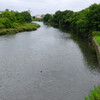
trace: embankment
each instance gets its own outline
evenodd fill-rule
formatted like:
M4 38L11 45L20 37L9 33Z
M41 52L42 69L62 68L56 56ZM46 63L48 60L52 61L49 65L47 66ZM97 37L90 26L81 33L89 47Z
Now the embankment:
M100 64L100 46L95 38L92 38L92 42L96 50L97 55L99 64Z
M23 24L13 27L15 28L2 29L0 29L0 35L7 35L14 34L20 32L29 31L38 30L36 29L40 27L41 26L35 23L25 23L27 24Z

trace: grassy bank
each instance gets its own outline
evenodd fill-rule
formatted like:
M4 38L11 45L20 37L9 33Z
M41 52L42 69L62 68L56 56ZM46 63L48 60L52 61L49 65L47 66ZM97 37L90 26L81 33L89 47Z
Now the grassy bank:
M0 35L4 35L13 34L20 32L28 31L37 30L38 26L39 27L41 26L35 23L26 23L24 24L16 25L12 28L5 29L4 27L4 29L0 29Z
M36 19L32 19L32 21L38 21L42 22L44 20L42 19L34 18Z
M94 37L97 41L100 46L100 36L94 36Z
M100 45L100 31L94 31L93 34L93 39L94 37L99 45Z
M87 97L85 97L85 100L100 100L100 84L97 88L95 85L93 92L91 89L90 93L92 93Z

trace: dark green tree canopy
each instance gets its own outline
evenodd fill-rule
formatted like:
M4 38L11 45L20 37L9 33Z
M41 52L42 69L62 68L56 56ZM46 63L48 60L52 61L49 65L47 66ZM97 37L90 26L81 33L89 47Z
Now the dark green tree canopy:
M31 22L32 20L32 18L29 11L23 11L25 12L21 12L21 14L24 18L26 22Z
M52 17L52 15L50 14L46 14L44 18L43 17L44 22L49 22Z

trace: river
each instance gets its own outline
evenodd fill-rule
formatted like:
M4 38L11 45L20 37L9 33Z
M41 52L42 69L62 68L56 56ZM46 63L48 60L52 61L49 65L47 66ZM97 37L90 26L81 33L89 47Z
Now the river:
M42 26L38 29L39 30L28 32L24 32L12 35L5 36L1 36L0 39L0 100L84 100L84 97L87 96L91 89L93 89L94 85L98 85L100 82L100 70L97 59L96 54L89 43L84 40L77 39L72 37L71 34L65 32L59 29L49 26L45 25L41 22L36 22Z

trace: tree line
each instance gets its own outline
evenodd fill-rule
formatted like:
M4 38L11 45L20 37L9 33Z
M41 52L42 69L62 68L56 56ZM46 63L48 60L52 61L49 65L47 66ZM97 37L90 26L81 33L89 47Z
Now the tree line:
M78 12L76 12L69 10L61 11L57 11L54 15L48 14L47 13L43 19L44 22L46 23L50 23L52 25L56 25L60 27L64 27L68 29L70 29L74 31L74 33L76 33L85 37L93 35L91 33L94 31L100 31L100 4L96 4L96 3L87 8Z
M29 11L18 12L16 11L9 11L7 8L5 11L0 14L0 29L9 28L13 28L18 25L21 24L28 23L32 21L31 15Z

